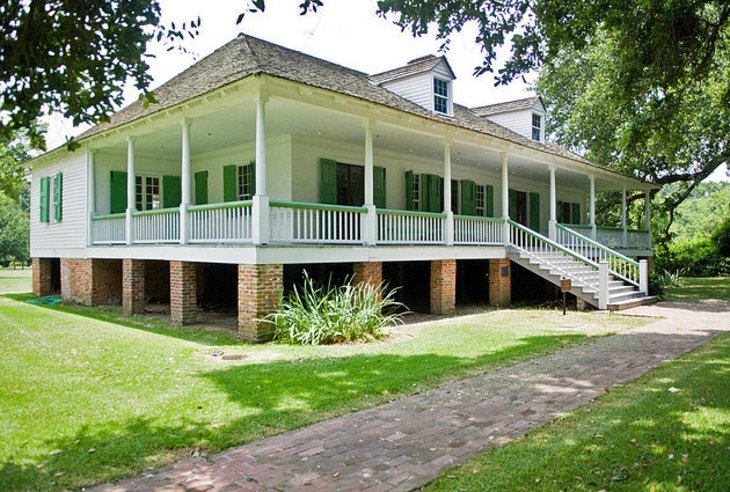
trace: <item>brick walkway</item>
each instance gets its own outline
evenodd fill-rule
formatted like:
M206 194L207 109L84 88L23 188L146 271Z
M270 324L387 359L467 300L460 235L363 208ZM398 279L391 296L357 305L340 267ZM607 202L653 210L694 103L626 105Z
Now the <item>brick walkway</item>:
M632 309L628 314L662 316L667 318L630 332L603 338L494 372L447 384L442 387L367 410L360 411L213 455L187 459L170 466L112 485L104 485L95 489L110 492L153 490L175 491L204 490L365 490L369 491L408 490L428 483L447 468L460 464L492 447L506 443L556 417L587 403L610 388L633 380L665 361L675 358L705 343L722 331L730 331L730 307L723 305L708 306L668 304Z

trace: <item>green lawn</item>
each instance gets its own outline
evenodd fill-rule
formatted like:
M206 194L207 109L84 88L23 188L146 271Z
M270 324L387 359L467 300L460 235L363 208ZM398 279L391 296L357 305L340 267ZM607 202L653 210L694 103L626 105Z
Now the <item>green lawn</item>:
M0 294L23 292L28 292L32 290L31 279L31 269L27 268L23 270L18 269L16 270L4 268L0 268Z
M646 322L642 319L586 313L570 313L565 318L556 311L494 311L468 317L401 327L386 341L369 344L321 347L299 347L271 344L252 346L238 342L230 335L208 334L194 328L178 329L140 317L125 318L115 309L95 310L74 308L48 309L0 296L0 416L0 490L75 488L137 473L151 466L157 466L196 450L218 450L429 388L448 378L458 377L543 354L594 335L630 328ZM212 355L218 349L243 359L225 361Z
M693 301L698 302L708 300L717 300L730 301L730 277L702 278L682 277L682 287L667 288L665 292L662 296L662 300L673 301Z

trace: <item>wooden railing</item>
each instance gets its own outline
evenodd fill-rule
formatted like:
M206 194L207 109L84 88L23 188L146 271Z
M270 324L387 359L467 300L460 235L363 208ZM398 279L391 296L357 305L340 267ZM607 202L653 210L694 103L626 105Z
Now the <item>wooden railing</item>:
M377 209L377 243L384 244L439 244L445 242L444 232L445 214L397 210Z
M157 209L145 211L140 211L132 213L133 237L135 243L174 243L180 241L180 208L176 208Z
M252 223L251 212L252 202L248 200L205 205L197 205L188 207L189 227L189 243L231 243L252 241Z
M489 218L485 217L456 215L454 218L454 244L467 245L482 245L503 244L504 219L500 218Z
M92 225L91 224L92 244L100 245L125 244L125 213L115 213L117 214L95 215L91 217Z
M326 243L349 244L362 242L363 218L367 210L363 207L358 207L296 202L281 202L271 201L270 206L270 225L271 242L292 243Z
M613 275L639 287L641 283L640 275L641 275L639 263L611 249L606 246L583 235L562 224L556 224L557 242L566 248L579 254L583 257L588 258L597 263L603 261L608 263L609 272Z

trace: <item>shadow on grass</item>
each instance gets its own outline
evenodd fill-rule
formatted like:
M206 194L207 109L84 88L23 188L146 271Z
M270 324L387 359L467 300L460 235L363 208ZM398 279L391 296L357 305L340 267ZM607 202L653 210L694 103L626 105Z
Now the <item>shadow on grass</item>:
M522 338L516 346L473 358L464 358L431 354L407 355L356 355L345 357L237 365L202 373L198 377L212 381L236 407L234 418L217 422L213 416L200 417L201 411L186 405L170 419L160 422L152 415L121 421L96 422L62 439L44 443L42 449L62 451L56 455L24 456L21 449L0 468L0 490L77 488L138 473L150 466L157 466L194 448L216 451L275 434L431 388L449 378L464 377L472 373L545 354L586 339L583 335L567 334ZM178 402L170 401L173 408Z
M121 308L112 306L102 306L88 307L76 304L63 303L56 305L50 305L36 304L38 307L80 316L100 321L108 322L129 328L137 329L160 335L172 337L204 345L226 346L239 345L247 345L244 341L238 337L236 332L232 330L217 329L208 327L182 326L173 326L154 317L141 315L135 316L128 316L121 313ZM27 294L3 294L2 296L15 301L24 302L39 297L29 293Z
M452 470L427 487L426 491L475 490L727 490L730 479L728 460L730 453L730 394L727 383L730 378L730 336L725 335L717 345L661 367L629 385L604 396L585 410L579 410L569 417L534 432L507 446L489 452L458 469Z

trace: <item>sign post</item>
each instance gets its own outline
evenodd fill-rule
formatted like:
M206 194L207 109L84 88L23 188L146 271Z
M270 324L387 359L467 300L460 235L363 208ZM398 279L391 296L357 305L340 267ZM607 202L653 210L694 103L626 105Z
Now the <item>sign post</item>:
M561 278L560 283L560 287L562 295L562 299L563 315L566 315L566 306L567 300L566 298L572 287L572 283L570 279Z

